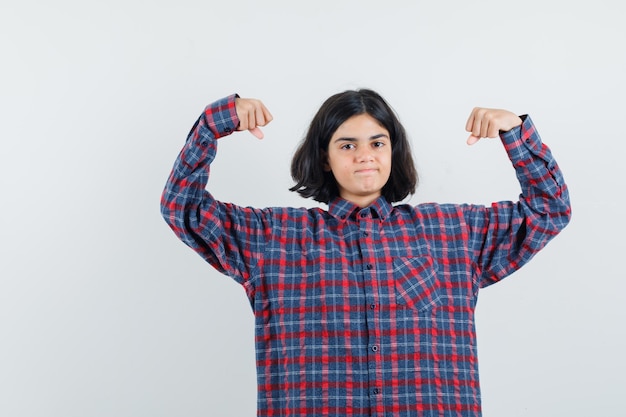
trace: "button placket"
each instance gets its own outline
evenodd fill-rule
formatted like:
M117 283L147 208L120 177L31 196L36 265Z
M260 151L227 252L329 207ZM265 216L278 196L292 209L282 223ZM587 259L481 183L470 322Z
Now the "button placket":
M370 210L364 210L358 214L358 222L360 231L359 238L359 244L362 256L362 269L364 278L367 282L366 287L368 288L365 303L369 337L366 348L368 352L368 364L370 387L370 395L375 396L379 396L383 393L380 387L381 380L380 369L380 358L381 348L380 344L377 320L379 306L378 302L377 263L377 254L375 244L378 238L377 236L376 221L373 217Z

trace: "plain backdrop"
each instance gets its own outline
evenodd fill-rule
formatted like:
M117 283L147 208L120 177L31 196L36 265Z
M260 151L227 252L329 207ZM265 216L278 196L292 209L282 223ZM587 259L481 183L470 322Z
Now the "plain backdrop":
M485 416L623 416L626 368L623 162L626 83L626 31L624 6L618 1L379 1L141 1L1 1L0 13L0 417L253 416L257 407L252 313L242 287L218 273L176 238L159 215L159 200L166 178L191 126L206 104L232 93L263 99L275 117L262 142L246 132L221 140L209 187L217 198L243 205L315 205L288 191L290 158L318 106L330 95L349 88L370 87L390 101L409 133L422 182L411 204L428 201L485 203L517 198L520 189L499 140L486 140L468 148L464 123L473 106L497 107L530 114L563 170L572 197L573 217L569 226L524 268L480 294L477 312L479 358Z

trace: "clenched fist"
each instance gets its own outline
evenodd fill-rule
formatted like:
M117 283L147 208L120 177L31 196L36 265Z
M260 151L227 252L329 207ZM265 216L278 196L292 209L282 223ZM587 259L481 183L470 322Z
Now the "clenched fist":
M499 109L494 109L475 107L471 113L467 121L465 129L471 134L467 140L468 145L472 145L477 142L482 138L493 138L498 137L500 131L507 131L519 126L522 124L522 119L518 116L510 111Z
M270 112L260 100L245 98L236 98L235 102L236 112L240 122L237 130L242 131L248 130L259 139L263 139L264 135L259 126L264 126L271 122L273 118Z

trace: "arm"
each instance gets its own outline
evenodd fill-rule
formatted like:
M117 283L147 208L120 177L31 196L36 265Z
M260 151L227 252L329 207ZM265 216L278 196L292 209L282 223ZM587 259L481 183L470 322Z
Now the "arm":
M509 112L497 109L495 114L489 109L474 109L466 127L471 133L468 143L473 144L481 137L488 137L498 133L515 170L522 192L518 202L505 202L495 203L488 209L476 207L471 208L467 217L470 228L470 248L480 270L479 284L483 287L496 282L518 269L527 262L567 225L571 216L571 209L568 191L561 172L550 150L542 141L531 119L527 116L520 118Z
M270 223L264 211L235 206L217 201L205 190L208 180L211 162L215 159L218 138L229 135L236 130L249 130L258 137L263 137L257 126L263 126L271 120L271 115L258 100L239 99L235 94L208 106L193 126L169 176L161 198L161 212L165 220L179 238L217 269L241 283L246 281L260 256L264 247L263 243L269 234Z

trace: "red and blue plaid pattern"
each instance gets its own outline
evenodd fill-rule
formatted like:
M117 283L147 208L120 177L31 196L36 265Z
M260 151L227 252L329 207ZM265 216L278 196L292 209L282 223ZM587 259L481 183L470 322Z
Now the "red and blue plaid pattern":
M255 314L259 416L481 416L474 318L478 289L496 282L520 268L570 221L569 194L561 173L548 148L541 141L530 118L526 116L521 127L500 135L522 186L520 202L497 202L488 207L476 205L429 204L392 206L382 197L363 210L347 201L335 198L327 211L319 209L276 208L254 209L216 201L205 189L218 138L231 133L238 125L233 95L208 106L194 126L174 166L162 196L162 214L177 236L216 268L244 286Z

